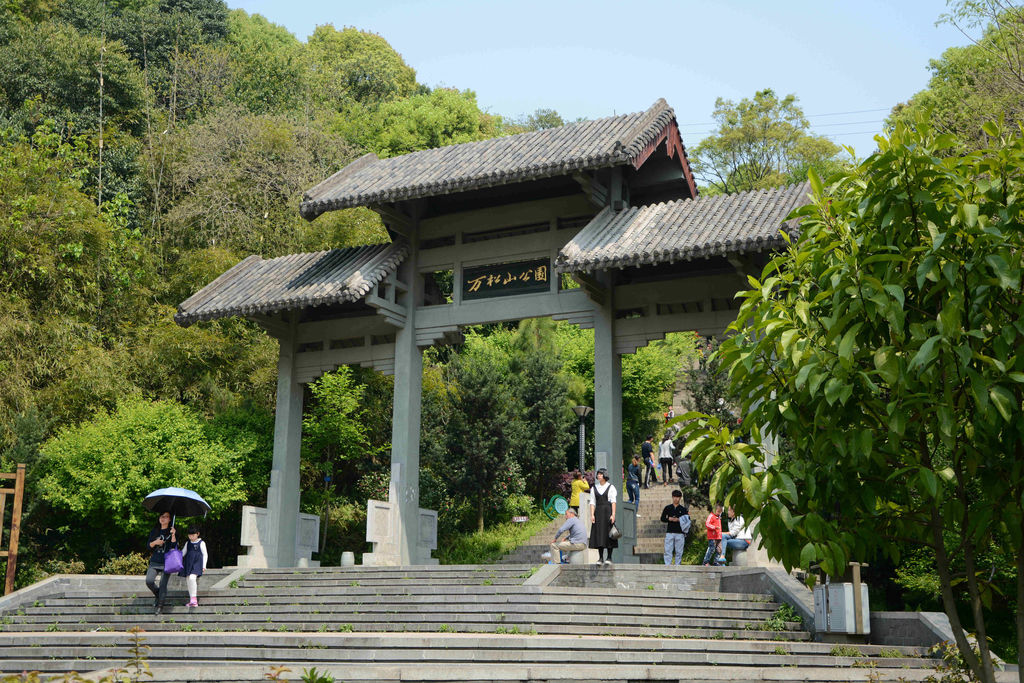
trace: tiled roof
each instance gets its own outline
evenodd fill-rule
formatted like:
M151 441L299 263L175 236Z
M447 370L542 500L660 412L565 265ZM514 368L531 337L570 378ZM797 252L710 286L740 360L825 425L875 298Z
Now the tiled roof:
M561 250L555 265L557 271L588 271L690 260L703 257L768 250L783 245L780 230L794 228L785 221L792 210L807 203L810 192L809 182L776 189L682 200L628 208L617 213L606 207Z
M363 297L392 272L409 252L405 243L390 243L291 255L265 260L258 256L249 256L181 304L174 320L185 327L199 321L238 315L249 315L289 309L355 301Z
M382 160L371 154L365 155L306 192L300 210L305 218L312 219L325 211L446 194L562 175L580 170L591 170L636 162L675 119L674 112L662 98L646 111L572 124L556 128L415 152Z

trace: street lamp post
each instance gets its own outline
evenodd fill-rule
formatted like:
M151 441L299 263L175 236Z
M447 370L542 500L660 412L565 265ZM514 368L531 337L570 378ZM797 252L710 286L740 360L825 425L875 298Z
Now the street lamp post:
M586 416L593 412L593 408L588 406L576 406L572 408L578 418L578 439L579 461L579 468L580 472L585 472L585 420Z

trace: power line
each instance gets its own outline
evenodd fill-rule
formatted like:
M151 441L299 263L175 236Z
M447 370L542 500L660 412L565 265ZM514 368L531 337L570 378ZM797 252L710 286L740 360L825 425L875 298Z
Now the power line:
M840 126L856 125L869 124L881 123L885 120L864 120L862 121L855 121L838 123L822 124L817 124L811 128L831 127Z
M884 111L891 111L891 107L862 110L857 110L842 112L837 112L805 115L805 118L813 118L834 116L849 115L867 113L874 113ZM716 125L717 122L705 122L701 123L682 123L678 124L679 128L688 127L701 126Z

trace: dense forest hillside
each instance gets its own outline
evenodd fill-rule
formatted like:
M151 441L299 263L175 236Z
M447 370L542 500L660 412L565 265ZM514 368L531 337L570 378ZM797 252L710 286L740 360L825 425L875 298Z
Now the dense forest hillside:
M150 489L171 484L200 489L215 507L205 534L217 564L235 562L241 503L263 504L271 459L277 344L255 326L237 318L180 328L171 319L178 303L249 253L267 256L388 240L375 213L360 209L328 213L309 224L297 212L301 192L368 151L383 156L562 124L551 109L516 122L481 110L472 90L428 87L383 37L349 27L319 26L305 42L258 15L230 9L220 0L15 0L0 9L0 472L24 461L30 469L18 584L64 568L124 569L152 520L138 503ZM446 534L505 519L554 492L553 483L574 455L572 403L592 401L592 336L571 327L537 320L523 326L473 330L462 350L439 349L427 354L424 417L424 504L441 511ZM358 367L330 374L310 388L303 451L303 507L328 519L324 560L335 561L343 548L361 550L365 499L386 494L392 380ZM630 356L624 369L626 438L635 443L653 426L691 341L680 336ZM486 407L467 405L460 386L498 387ZM500 492L506 505L481 510L480 496ZM493 449L471 448L486 433ZM481 479L483 468L503 476Z

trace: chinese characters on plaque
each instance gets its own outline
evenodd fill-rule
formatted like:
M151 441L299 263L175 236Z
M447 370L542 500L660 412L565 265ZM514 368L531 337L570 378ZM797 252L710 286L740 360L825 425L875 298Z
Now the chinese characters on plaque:
M462 283L463 300L469 300L529 293L546 292L550 287L550 259L537 259L529 261L465 268L463 272Z

